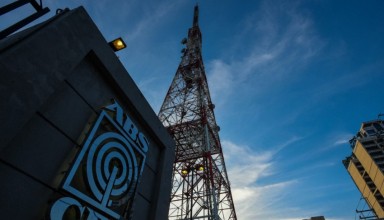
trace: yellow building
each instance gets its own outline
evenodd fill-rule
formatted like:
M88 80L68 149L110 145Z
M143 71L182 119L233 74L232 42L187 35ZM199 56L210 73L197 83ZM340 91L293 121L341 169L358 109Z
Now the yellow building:
M384 218L384 196L383 198L384 189L384 121L380 120L374 120L376 121L363 122L359 131L354 138L350 140L353 151L351 156L346 158L343 162L350 175L366 201L379 219Z

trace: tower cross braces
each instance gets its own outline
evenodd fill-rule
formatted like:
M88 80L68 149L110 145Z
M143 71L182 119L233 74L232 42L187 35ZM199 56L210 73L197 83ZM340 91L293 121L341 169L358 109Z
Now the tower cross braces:
M170 200L169 219L190 219L231 220L237 220L222 149L218 133L220 129L216 122L214 112L214 105L211 100L201 52L202 48L202 37L198 22L198 5L194 9L193 25L188 32L188 37L181 42L186 45L182 52L182 58L172 82L159 112L159 118L176 142L175 160L173 166L172 189Z

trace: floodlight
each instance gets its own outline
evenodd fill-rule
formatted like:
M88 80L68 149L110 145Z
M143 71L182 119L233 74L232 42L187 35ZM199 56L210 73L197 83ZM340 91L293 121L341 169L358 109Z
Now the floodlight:
M201 164L197 164L199 165L195 165L197 166L195 167L197 171L204 171L204 166Z
M121 37L120 37L116 39L111 41L111 42L108 43L110 46L115 52L123 49L126 48L126 44L125 43Z
M182 176L186 176L188 173L189 172L188 169L184 168L181 170L181 172Z

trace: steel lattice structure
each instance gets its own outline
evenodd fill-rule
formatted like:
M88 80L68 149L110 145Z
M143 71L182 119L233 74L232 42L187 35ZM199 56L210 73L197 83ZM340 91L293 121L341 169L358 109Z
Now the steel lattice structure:
M221 145L218 132L220 128L216 123L214 112L214 105L211 100L201 53L202 49L202 38L200 29L198 25L198 6L195 6L194 12L193 25L188 32L188 39L183 39L182 43L186 45L182 52L182 59L159 113L159 118L173 137L176 143L175 161L173 167L173 183L170 201L169 219L207 219L212 220L237 219L226 169Z

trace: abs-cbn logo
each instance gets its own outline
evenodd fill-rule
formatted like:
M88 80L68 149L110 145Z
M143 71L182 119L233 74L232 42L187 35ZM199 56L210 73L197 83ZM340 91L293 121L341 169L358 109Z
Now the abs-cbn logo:
M49 215L51 220L76 219L88 219L86 220L128 219L139 179L143 171L146 155L149 145L147 138L140 132L129 116L125 114L121 106L115 101L111 105L104 107L89 133L70 170L61 188L72 196L68 197L63 197L59 199L52 205Z

